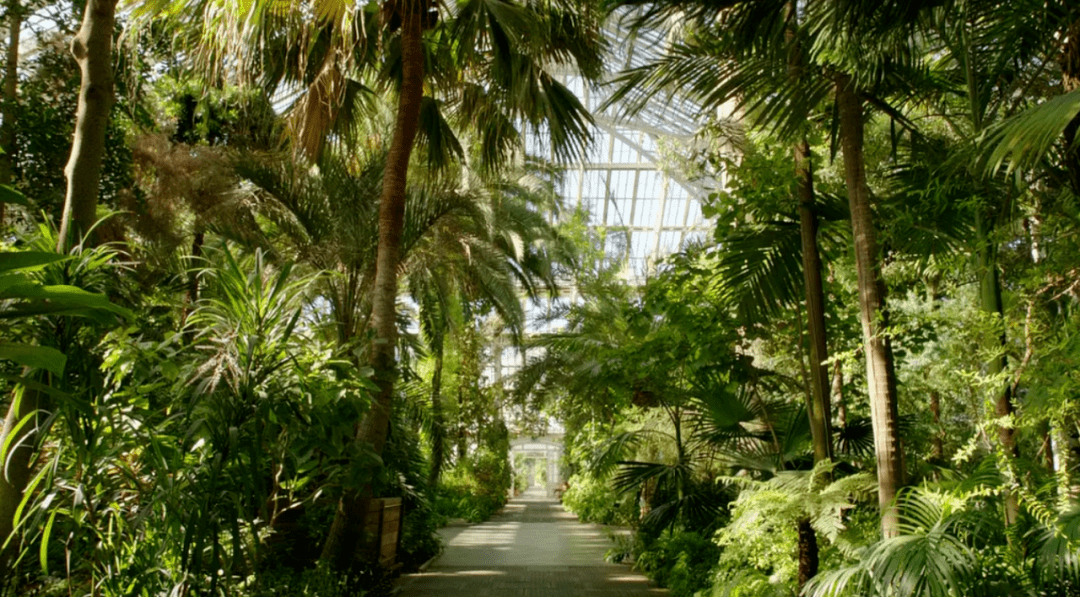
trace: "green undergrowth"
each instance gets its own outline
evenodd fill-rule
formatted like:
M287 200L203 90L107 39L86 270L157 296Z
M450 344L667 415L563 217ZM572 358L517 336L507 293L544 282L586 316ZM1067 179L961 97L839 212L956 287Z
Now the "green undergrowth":
M567 490L562 495L562 504L583 522L611 525L628 526L636 523L637 505L632 495L621 494L610 488L607 483L595 479L588 475L576 474L570 477Z
M507 459L496 451L486 448L480 448L475 454L461 462L443 476L434 501L434 510L442 525L453 519L464 519L470 522L483 522L499 511L505 506L512 481L512 475Z

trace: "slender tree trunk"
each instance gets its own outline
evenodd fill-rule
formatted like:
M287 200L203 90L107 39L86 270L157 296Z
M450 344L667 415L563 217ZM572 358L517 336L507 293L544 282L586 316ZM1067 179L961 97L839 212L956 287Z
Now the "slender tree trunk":
M1059 504L1064 508L1071 507L1075 497L1072 481L1071 468L1073 464L1071 441L1070 433L1061 427L1056 426L1051 429L1053 458L1058 482L1057 488Z
M1062 38L1067 40L1062 49L1060 60L1064 91L1069 92L1080 89L1080 19L1072 23ZM1064 161L1074 193L1080 195L1080 150L1075 146L1080 128L1080 113L1069 122L1064 131L1065 146L1071 150L1066 153Z
M13 536L15 513L23 498L30 475L35 446L39 442L43 422L47 417L42 412L52 407L47 394L28 389L21 393L16 392L0 430L0 445L10 445L9 450L1 455L3 466L0 473L0 578L6 577L8 565L17 547L17 538ZM2 549L5 542L8 549Z
M71 156L65 170L68 180L67 192L58 248L58 252L66 252L70 246L67 240L74 230L82 235L92 224L99 190L101 162L104 151L105 131L113 99L111 53L116 0L87 0L81 28L71 43L72 52L80 66L82 78ZM33 447L39 442L41 412L49 408L48 395L27 389L22 396L12 400L0 436L0 445L10 444L12 448L0 475L0 537L7 538L11 535L14 511L22 499L31 471ZM16 430L19 421L29 422Z
M0 117L3 121L0 129L0 185L8 185L14 182L14 164L16 148L15 134L16 130L15 125L18 101L18 67L23 11L20 0L8 0L7 9L9 40L5 62L3 94L0 104ZM0 228L5 223L5 205L0 202Z
M1038 423L1036 432L1038 437L1041 438L1038 454L1038 458L1047 471L1051 473L1055 472L1053 452L1052 428L1049 419L1043 419Z
M796 146L794 152L800 209L800 229L805 293L810 341L810 364L812 399L808 407L812 435L815 462L832 459L831 416L829 377L825 361L828 359L826 331L824 313L824 297L821 270L821 262L817 239L818 221L814 206L813 176L808 142L804 138Z
M467 427L464 412L465 401L463 388L459 384L458 391L458 421L456 435L456 442L457 462L463 462L467 456Z
M184 328L188 317L195 308L200 296L200 286L197 268L198 261L201 257L205 239L205 231L199 227L194 234L191 250L191 257L188 274L188 281L184 307L181 316L180 327ZM195 334L195 329L184 331L186 341L193 341Z
M358 439L370 444L375 453L381 455L388 435L396 374L395 347L397 339L396 316L397 280L404 220L408 166L418 128L423 91L424 68L421 19L422 3L414 0L400 2L401 16L402 79L393 135L387 158L379 210L379 237L372 305L371 323L375 337L372 347L372 362L378 391L371 409L361 421L358 431ZM364 517L372 492L369 486L342 497L322 553L323 558L339 569L347 567L353 559L361 538Z
M429 480L429 489L433 491L437 487L441 474L442 465L445 458L444 450L445 446L445 424L442 407L441 386L441 381L443 369L443 337L441 333L436 340L436 346L434 350L435 358L435 364L431 384L432 432L432 459Z
M1047 471L1051 473L1056 473L1053 450L1053 434L1051 421L1047 418L1043 418L1037 424L1036 434L1042 440L1038 454ZM1028 235L1031 246L1030 255L1032 265L1038 267L1041 261L1041 246L1040 239L1041 217L1041 205L1036 203L1035 214L1023 220L1023 227ZM1027 345L1031 345L1032 341L1030 336L1032 332L1029 324L1026 331L1027 337ZM1029 319L1033 317L1034 304L1029 304L1028 313ZM1080 52L1080 40L1077 44L1078 52ZM1080 76L1080 62L1078 62L1077 67Z
M899 519L895 501L898 490L904 483L902 447L899 435L896 381L890 340L885 333L888 323L885 296L864 162L863 103L849 75L837 75L836 92L840 123L840 136L853 230L861 318L862 322L872 423L874 435L878 477L879 503L882 513L882 533L885 538L897 536Z
M929 407L932 417L934 433L931 439L931 452L930 463L940 466L944 461L944 430L941 424L941 392L932 387L929 393L930 402ZM935 313L938 309L937 292L939 276L931 276L926 279L926 300L931 313ZM931 385L931 366L928 365L924 371L924 380ZM936 470L933 474L936 481L939 476Z
M841 429L845 429L847 421L847 411L843 391L844 378L843 373L843 365L838 359L834 364L832 380L832 395L833 401L836 405L837 419L837 426Z
M943 430L941 426L941 411L940 392L936 390L930 390L930 409L935 431L932 438L931 457L931 461L936 464L943 462L944 458L943 436Z
M117 0L87 0L81 28L71 42L71 50L81 69L81 83L72 149L65 171L67 188L59 236L58 251L65 253L91 229L96 219L96 208L99 194L100 176L105 147L105 139L110 111L114 101L111 52Z
M793 151L800 219L800 235L808 334L810 341L810 380L811 389L807 409L812 438L815 465L833 459L829 377L825 362L828 358L821 259L817 240L818 222L815 204L812 158L808 140L804 136L795 144ZM815 530L808 519L798 521L799 549L799 589L817 573L819 553ZM787 4L788 25L785 37L791 47L788 56L788 74L794 86L798 86L804 75L804 58L801 44L798 38L798 15L796 1ZM824 485L825 477L818 484Z
M988 221L988 216L980 211L976 215L976 221L978 249L978 274L980 282L980 306L983 311L997 319L997 324L1002 326L994 342L993 355L987 365L987 374L991 377L1003 377L1007 367L1003 304L996 255L997 251L993 238L993 231ZM1011 417L1015 412L1009 380L999 380L994 398L996 418ZM1020 456L1012 421L998 426L998 438L1006 457L1014 460ZM1010 525L1016 521L1019 513L1018 497L1010 491L1005 497L1005 524Z

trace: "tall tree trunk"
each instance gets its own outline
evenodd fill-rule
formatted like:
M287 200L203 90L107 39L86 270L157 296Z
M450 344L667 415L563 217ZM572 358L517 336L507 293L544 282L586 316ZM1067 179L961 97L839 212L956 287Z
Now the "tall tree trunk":
M372 362L378 391L371 409L361 421L357 434L358 440L369 443L376 454L381 454L388 436L396 373L395 348L397 338L396 317L397 281L405 207L408 166L419 124L420 109L423 95L424 65L422 41L422 2L414 1L400 2L401 16L402 79L393 135L387 158L379 209L379 233L373 294L371 323L374 333L372 348ZM351 492L341 499L321 557L339 569L347 567L353 560L361 538L364 517L372 491L370 486Z
M824 362L828 359L821 261L817 238L818 224L815 201L812 158L808 140L804 137L795 143L793 151L800 219L800 235L806 309L810 346L810 393L807 410L811 431L815 466L824 461L833 461L829 376ZM815 530L808 519L800 519L798 523L799 575L799 590L817 573L819 554ZM798 14L796 2L788 2L786 17L788 21L786 38L790 46L788 57L788 74L793 86L798 87L804 75L804 59L802 46L798 37ZM823 477L818 485L825 485Z
M931 439L931 452L930 463L939 466L944 463L944 430L941 424L941 396L940 391L932 387L929 393L930 402L929 407L933 422L934 434ZM926 279L926 300L931 313L935 313L938 309L937 290L940 276L931 276ZM929 385L930 381L932 367L928 365L922 374ZM933 474L935 481L940 476L936 470Z
M113 99L111 52L116 0L89 0L86 5L82 25L71 44L72 52L80 66L82 78L71 156L65 170L68 180L67 192L58 248L58 252L66 252L70 246L67 241L73 230L81 234L92 225L99 189L101 164L104 147L105 131ZM31 471L33 447L39 442L41 413L49 407L48 395L27 389L22 396L11 401L0 436L0 445L12 445L0 479L0 537L7 538L11 535L14 512L22 499ZM16 430L19 421L29 422Z
M1048 472L1055 473L1053 450L1052 428L1049 419L1043 419L1036 425L1036 434L1041 439L1038 454L1038 460Z
M837 424L840 429L845 429L847 422L847 413L846 404L844 400L843 387L844 380L843 371L843 364L838 359L834 364L832 383L832 396L833 400L836 405L837 419Z
M1060 60L1063 86L1066 93L1080 89L1080 20L1075 20L1068 28L1062 38L1068 41L1063 45ZM1071 185L1074 193L1080 195L1080 148L1075 147L1080 129L1080 114L1077 114L1064 129L1064 139L1066 147L1070 150L1066 153L1064 161Z
M117 0L87 0L81 28L71 42L71 50L81 69L81 84L71 153L65 171L67 186L64 208L60 226L58 251L65 253L91 229L95 220L108 119L114 99L111 52Z
M8 20L9 44L5 58L3 95L0 99L0 117L3 121L0 129L0 185L8 185L14 182L14 164L16 148L15 133L16 129L15 125L18 97L18 67L23 10L20 0L8 0L6 8ZM5 223L5 205L0 202L0 228Z
M804 518L798 521L798 537L799 551L798 574L798 593L801 594L804 587L808 581L816 575L819 567L819 550L815 532L809 520Z
M15 513L23 498L30 475L35 446L39 441L43 423L47 418L46 412L51 406L51 401L46 393L28 389L14 395L0 431L0 445L10 445L9 450L1 455L3 466L0 475L0 578L6 577L9 563L17 548L18 541L13 537ZM9 539L8 549L1 549Z
M980 283L980 307L983 312L996 318L997 324L1002 326L994 341L993 356L987 364L987 374L991 377L1003 377L1007 366L1003 303L996 257L997 249L993 237L993 230L987 215L980 210L975 214L978 249L978 261L977 272ZM999 418L1010 417L1015 413L1010 380L1004 379L995 384L998 388L994 397L995 416ZM1019 450L1012 421L998 426L998 438L1006 457L1012 459L1019 458ZM1005 524L1010 525L1016 521L1019 513L1018 497L1012 492L1008 492L1005 499Z
M904 482L902 447L899 435L896 380L891 345L888 337L883 333L888 324L885 296L865 169L863 149L864 140L863 103L849 76L843 74L836 76L836 94L840 123L840 136L854 241L860 309L863 331L868 386L877 465L879 502L882 513L882 534L887 538L899 535L899 518L895 500L898 491Z
M930 391L930 409L935 431L932 438L931 455L931 462L935 464L941 464L944 460L943 429L941 425L941 411L940 392L935 389Z
M443 369L443 335L439 334L436 340L436 345L433 351L435 356L434 371L432 375L431 388L432 430L431 438L432 444L432 456L431 469L429 477L429 489L434 490L438 484L445 455L444 451L445 445L445 424L442 407L441 386L441 381Z
M1073 464L1071 433L1061 426L1054 426L1051 430L1052 441L1051 445L1053 453L1052 457L1058 481L1057 488L1059 504L1064 508L1072 507L1075 493L1072 481L1071 469Z
M799 199L801 244L804 281L810 343L810 364L812 399L808 407L808 412L812 434L815 463L832 459L831 416L829 377L826 362L828 358L824 310L824 299L820 256L817 240L818 221L814 206L813 178L809 145L804 138L795 147L794 152Z
M467 456L467 430L466 419L464 415L464 408L465 404L464 391L459 382L458 391L458 405L457 414L458 420L456 432L456 459L458 463L464 462Z

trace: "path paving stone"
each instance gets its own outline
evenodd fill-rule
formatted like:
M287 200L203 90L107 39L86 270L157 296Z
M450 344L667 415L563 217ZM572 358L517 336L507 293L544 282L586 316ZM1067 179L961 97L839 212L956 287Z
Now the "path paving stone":
M604 553L612 545L600 526L580 523L557 502L539 493L527 493L511 501L503 511L487 522L473 526L449 528L440 531L447 543L447 549L426 572L406 576L401 579L401 597L625 597L666 596L668 591L651 587L647 579L626 566L604 562Z

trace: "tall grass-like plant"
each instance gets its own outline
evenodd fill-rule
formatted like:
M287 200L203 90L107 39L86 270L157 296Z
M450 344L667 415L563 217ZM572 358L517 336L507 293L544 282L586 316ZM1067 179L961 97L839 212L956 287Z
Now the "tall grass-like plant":
M2 375L16 384L0 436L0 458L4 465L0 488L0 590L9 582L19 582L18 565L36 542L46 547L56 513L43 520L38 504L52 501L68 488L56 484L51 465L34 470L38 459L48 462L57 449L49 437L52 426L58 422L65 430L60 436L83 442L87 435L84 424L95 397L100 396L100 382L94 375L99 356L91 348L107 330L130 315L129 311L111 302L104 291L116 289L116 252L108 247L86 248L80 245L67 254L57 253L56 230L41 225L36 234L25 243L23 250L0 253L0 316L6 341L0 356L23 366L23 375ZM48 550L43 546L39 554L46 571Z
M367 405L365 383L351 379L347 363L335 360L330 352L310 349L314 343L303 320L305 295L314 276L296 277L291 266L270 267L262 251L242 260L229 249L224 247L203 274L206 294L187 322L195 331L194 350L200 354L181 378L191 390L185 413L185 440L190 446L184 473L198 498L181 514L185 519L179 558L183 570L212 592L259 569L264 543L283 511L298 508L319 484L357 486L377 463L349 451L351 428L333 423L354 420Z
M274 536L296 522L319 495L370 478L351 448L352 422L367 407L368 384L313 335L305 317L308 277L296 276L290 266L272 267L261 252L243 258L227 247L213 252L201 273L207 290L187 322L187 333L161 333L146 324L115 330L100 341L93 339L95 387L81 379L59 411L66 432L45 445L46 464L34 482L37 489L21 508L23 571L38 567L38 581L56 584L60 590L99 595L281 594L277 576L264 573L280 543ZM304 576L304 595L341 594L342 585ZM302 551L303 543L291 535L285 543Z

